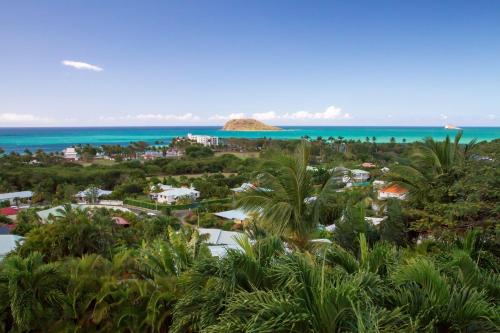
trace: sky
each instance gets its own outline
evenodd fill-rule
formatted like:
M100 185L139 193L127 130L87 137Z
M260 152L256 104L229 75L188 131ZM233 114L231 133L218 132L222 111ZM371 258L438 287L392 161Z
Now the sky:
M120 126L219 125L232 118L252 117L276 125L367 125L442 126L449 123L459 126L500 126L500 1L437 1L383 1L278 1L208 0L190 1L32 0L16 1L0 0L0 127L33 126Z

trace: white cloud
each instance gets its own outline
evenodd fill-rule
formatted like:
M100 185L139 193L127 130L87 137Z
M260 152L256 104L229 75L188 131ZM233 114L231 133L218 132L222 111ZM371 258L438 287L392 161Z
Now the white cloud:
M9 123L13 124L18 123L46 123L52 121L48 118L40 117L32 114L28 114L8 113L1 113L0 116L0 123Z
M269 112L258 113L254 113L252 116L252 118L253 118L264 121L267 120L271 120L276 119L281 117L275 113L277 112L273 111L269 111Z
M259 113L253 113L251 117L262 121L279 120L277 119L288 120L323 120L346 119L351 119L351 114L343 112L341 108L336 107L332 105L327 108L322 112L318 112L300 111L292 113L279 114L274 111L263 112ZM221 115L217 114L209 118L211 120L224 120L245 118L247 116L243 113L233 113L229 115Z
M221 115L217 114L215 115L210 117L209 120L222 120L237 119L241 119L246 117L245 113L232 113L228 115Z
M195 121L200 120L200 117L195 115L191 113L187 113L183 115L165 114L148 114L128 115L116 117L112 116L100 116L98 120L105 121L123 121L127 120L136 121L179 121Z
M440 114L440 118L444 120L447 120L448 118L448 116L444 114Z
M64 66L68 66L79 70L89 70L98 72L103 71L103 68L98 66L83 62L77 61L67 60L63 60L62 63Z
M324 112L318 112L314 113L307 111L299 111L294 113L288 114L288 113L281 117L287 119L310 120L323 120L344 119L348 119L352 116L348 113L344 113L341 108L336 107L332 105L327 108Z
M489 114L488 113L487 118L491 120L495 120L497 117L497 115L493 114Z

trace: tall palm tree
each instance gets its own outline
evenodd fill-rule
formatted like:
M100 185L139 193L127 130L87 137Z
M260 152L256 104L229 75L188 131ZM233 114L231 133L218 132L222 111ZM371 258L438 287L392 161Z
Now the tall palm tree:
M260 186L245 193L238 199L238 204L245 210L259 214L264 224L272 233L286 237L293 244L300 248L306 248L311 233L315 230L320 221L322 209L325 209L335 192L335 180L331 177L317 192L314 186L311 173L307 169L310 147L307 142L303 140L293 156L286 156L276 159L277 170L276 175L266 172L260 173L257 180Z
M462 165L470 156L471 152L475 146L475 140L465 145L460 145L460 141L462 136L462 132L457 132L453 143L448 135L444 141L437 141L432 138L427 138L423 142L417 143L416 147L411 155L411 164L406 166L395 166L387 176L389 180L400 184L407 188L415 201L421 202L426 200L433 183L453 172L458 167Z
M44 264L42 255L37 252L32 252L25 258L16 255L6 258L3 263L2 278L8 282L8 293L10 309L14 322L14 326L20 331L28 331L35 330L41 326L47 320L54 320L56 316L61 310L63 301L65 297L65 291L66 280L56 265L52 263Z

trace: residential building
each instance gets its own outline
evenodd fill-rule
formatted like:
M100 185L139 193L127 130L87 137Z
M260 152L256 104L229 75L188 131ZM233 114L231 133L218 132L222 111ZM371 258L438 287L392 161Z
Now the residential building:
M205 146L215 146L219 145L219 138L217 137L205 135L194 135L188 132L187 136L188 140L194 141Z
M233 188L230 190L236 193L240 193L245 192L251 190L257 190L267 192L273 191L270 189L254 186L256 185L249 183L243 183L240 187L234 188Z
M389 186L379 190L378 193L378 199L383 200L391 198L402 200L406 199L406 198L408 194L408 189L404 188L397 184L393 184Z
M358 169L354 169L350 171L352 180L355 182L365 182L369 180L370 178L370 173L367 171Z
M63 212L63 211L65 207L63 205L57 206L51 208L35 212L40 219L42 223L49 223L54 218L62 217L64 213ZM74 204L71 204L71 208L74 209L83 209L83 206L78 205Z
M249 217L247 213L241 209L234 209L236 210L232 210L215 213L213 214L215 215L222 218L226 219L231 220L236 223L242 223Z
M382 180L374 180L372 184L374 189L378 189L382 188L386 186L387 182Z
M380 169L383 173L386 173L390 171L391 170L387 167L384 167Z
M238 243L238 238L243 236L243 234L238 232L225 231L220 229L198 228L199 234L202 235L208 235L208 240L206 241L209 245L208 247L210 251L213 256L222 257L226 255L229 249L238 250L242 250Z
M4 216L8 218L13 221L15 221L18 213L19 211L19 209L11 207L6 207L4 208L0 208L0 216Z
M189 198L194 201L200 197L200 192L193 188L194 187L189 188L185 187L179 188L169 187L158 193L152 193L151 196L154 199L159 203L164 203L171 204L182 198Z
M78 192L75 196L81 204L82 203L96 203L102 197L108 196L108 195L112 194L112 191L99 189L100 188L88 188L88 189Z
M236 193L240 193L245 192L249 190L256 189L256 186L250 183L243 183L240 187L234 188L233 188L230 190Z
M383 216L385 217L365 217L365 221L366 221L374 225L375 226L377 226L382 222L387 219L387 216Z
M34 194L32 191L20 191L18 192L0 193L0 202L7 201L9 201L10 205L17 205L21 202L30 202Z
M140 157L145 160L152 160L164 157L162 152L156 151L145 151Z
M63 157L68 160L79 160L79 156L75 148L73 147L68 147L63 150Z
M360 165L364 168L374 168L377 166L373 163L369 162L365 162Z

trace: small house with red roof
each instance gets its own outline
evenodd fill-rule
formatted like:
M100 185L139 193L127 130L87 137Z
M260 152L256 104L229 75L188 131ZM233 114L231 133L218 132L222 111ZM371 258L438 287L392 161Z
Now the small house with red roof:
M17 213L20 211L16 208L11 207L7 207L5 208L0 208L0 214L1 216L5 216L14 221L16 220Z
M384 200L392 198L393 198L401 200L407 199L406 198L408 194L408 190L405 188L397 184L392 184L388 186L379 190L378 191L378 197L380 200Z

